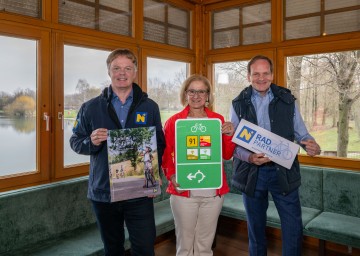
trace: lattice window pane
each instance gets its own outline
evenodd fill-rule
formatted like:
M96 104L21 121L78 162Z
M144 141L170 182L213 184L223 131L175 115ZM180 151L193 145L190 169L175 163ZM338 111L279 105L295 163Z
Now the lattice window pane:
M149 0L145 0L144 3L144 17L156 20L157 21L165 22L165 8L163 3L161 3L154 1Z
M187 28L188 26L188 16L187 18L188 13L186 11L176 8L172 8L170 5L169 10L169 23L174 25L179 26L183 28Z
M260 43L270 42L271 40L271 25L269 24L265 24L265 25L250 27L244 28L243 33L243 44L246 45Z
M79 4L71 1L59 1L59 22L60 22L77 26L94 29L95 27L95 8L92 6L88 6L83 4ZM86 1L89 2L91 1Z
M264 3L258 4L239 6L229 9L213 12L212 17L212 44L214 49L221 48L230 47L268 42L271 42L271 2L269 1Z
M118 34L130 36L131 34L131 20L132 15L131 10L131 0L100 0L97 4L95 0L59 0L59 22L72 25Z
M243 24L257 23L260 22L269 21L271 18L271 4L269 3L263 3L265 4L251 5L253 6L244 7L243 10Z
M165 29L163 25L160 25L149 22L144 22L144 38L147 40L153 41L161 43L165 43Z
M100 15L99 20L100 30L116 34L126 35L130 36L130 29L129 31L130 26L129 22L130 22L129 18L127 15L119 14L115 14L111 12L107 11L104 11L100 10Z
M169 28L169 44L181 47L187 47L188 45L188 40L187 36L188 36L187 32L181 30Z
M131 7L130 2L126 0L127 1L119 0L116 1L112 0L100 0L100 4L104 6L105 6L120 10L127 12L129 12L131 11Z
M40 0L0 0L0 11L4 11L8 12L15 13L27 16L29 16L37 18L41 18L41 7L42 1Z
M286 39L293 39L318 36L320 35L320 17L309 17L311 18L300 19L286 22L286 28L285 33Z
M325 10L329 10L342 8L347 7L356 6L360 4L360 1L358 0L326 0L325 3Z
M190 18L190 11L178 8L174 6L167 3L150 0L144 0L144 32L143 30L145 40L153 41L166 44L183 47L190 48L190 29L191 25Z
M214 49L231 47L238 46L240 37L239 34L239 30L237 29L233 30L230 30L222 32L216 32L214 33L213 46Z
M317 12L320 12L320 6L321 8L320 0L286 0L286 17L291 17L295 16L300 15Z
M327 15L325 17L325 33L328 34L335 34L349 32L356 31L360 31L360 10L356 10L354 11L344 12Z
M234 9L226 10L225 11L215 12L213 18L213 29L215 30L233 27L238 27L239 25L239 20L240 12L238 8Z

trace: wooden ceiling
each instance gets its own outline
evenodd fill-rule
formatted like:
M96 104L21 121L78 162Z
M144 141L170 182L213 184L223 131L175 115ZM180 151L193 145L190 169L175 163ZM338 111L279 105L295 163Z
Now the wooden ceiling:
M228 0L185 0L183 1L195 4L203 5L215 3L227 1L230 1Z

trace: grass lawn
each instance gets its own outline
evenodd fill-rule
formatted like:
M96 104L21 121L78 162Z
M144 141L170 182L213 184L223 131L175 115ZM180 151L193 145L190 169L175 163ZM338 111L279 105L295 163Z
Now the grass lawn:
M165 124L166 120L176 113L180 112L178 111L171 111L165 110L167 111L160 111L161 119L163 125Z

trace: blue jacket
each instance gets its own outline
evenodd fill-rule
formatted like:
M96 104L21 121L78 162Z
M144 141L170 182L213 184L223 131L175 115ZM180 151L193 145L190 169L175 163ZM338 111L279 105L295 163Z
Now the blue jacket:
M162 128L159 108L157 104L152 100L148 96L137 84L133 83L133 101L128 114L125 127L122 127L119 121L114 108L111 102L113 92L110 86L104 89L100 95L84 103L79 110L73 130L73 134L70 139L70 147L77 153L85 155L90 155L90 169L88 191L88 198L95 201L104 202L110 202L110 193L109 170L108 162L107 145L106 141L98 146L93 145L90 139L92 131L99 128L107 128L108 130L117 129L156 126L156 131L158 156L160 167L165 144L164 134ZM139 119L140 115L146 118Z

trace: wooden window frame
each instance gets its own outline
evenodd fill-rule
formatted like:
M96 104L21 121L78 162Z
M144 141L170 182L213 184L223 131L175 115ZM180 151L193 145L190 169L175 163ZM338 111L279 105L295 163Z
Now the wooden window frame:
M50 125L50 131L46 131L46 124L43 118L43 114L46 113L50 114L51 110L51 105L50 100L51 96L50 79L50 72L51 68L50 61L50 31L47 29L37 29L25 25L8 22L0 21L0 34L6 36L33 40L37 40L37 65L36 69L37 73L37 97L36 110L37 114L36 119L36 169L34 172L30 172L4 176L0 180L0 191L41 183L49 181L50 177L51 153L50 155L51 127L51 122Z

